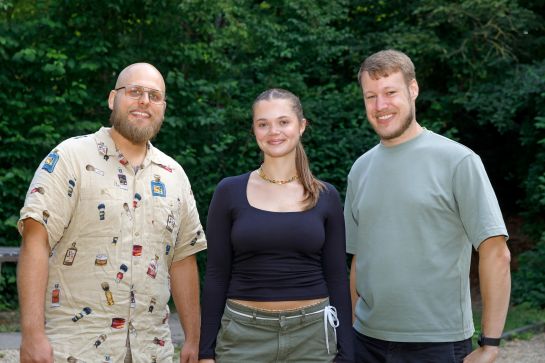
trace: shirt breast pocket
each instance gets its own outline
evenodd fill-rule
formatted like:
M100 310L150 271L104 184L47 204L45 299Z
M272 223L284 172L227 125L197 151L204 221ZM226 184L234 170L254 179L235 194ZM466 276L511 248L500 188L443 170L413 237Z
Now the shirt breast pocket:
M171 245L175 243L181 222L180 213L181 215L181 202L179 198L155 197L153 204L153 223L154 237L160 242L166 242Z
M123 202L119 195L119 189L105 187L81 193L80 204L78 211L80 215L78 219L79 229L79 235L81 238L88 237L104 237L119 236L121 228L121 218L123 211Z

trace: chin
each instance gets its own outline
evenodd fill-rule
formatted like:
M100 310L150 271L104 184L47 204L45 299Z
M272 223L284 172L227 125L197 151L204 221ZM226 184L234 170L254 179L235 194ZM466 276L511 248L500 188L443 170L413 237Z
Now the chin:
M295 149L287 151L280 151L270 152L264 151L263 153L267 156L273 158L279 158L288 156L292 154L295 154Z

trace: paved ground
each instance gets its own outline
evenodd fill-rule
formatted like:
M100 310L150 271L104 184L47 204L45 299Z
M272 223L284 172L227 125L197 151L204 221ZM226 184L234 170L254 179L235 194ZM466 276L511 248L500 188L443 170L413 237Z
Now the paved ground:
M21 338L19 333L0 333L0 350L10 349L14 349L19 347Z

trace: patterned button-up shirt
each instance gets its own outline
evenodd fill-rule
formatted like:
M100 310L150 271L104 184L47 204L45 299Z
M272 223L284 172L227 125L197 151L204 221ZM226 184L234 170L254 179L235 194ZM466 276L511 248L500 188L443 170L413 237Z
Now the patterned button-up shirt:
M47 231L51 250L45 308L46 316L46 332L53 346L56 362L123 362L128 337L134 362L171 362L173 350L168 322L169 310L167 303L170 296L169 271L171 264L206 248L205 238L188 178L178 163L148 143L148 149L144 162L136 171L116 148L107 128L102 128L95 134L68 139L56 147L39 166L32 181L20 215L19 228L22 229L22 219L31 218L43 224Z

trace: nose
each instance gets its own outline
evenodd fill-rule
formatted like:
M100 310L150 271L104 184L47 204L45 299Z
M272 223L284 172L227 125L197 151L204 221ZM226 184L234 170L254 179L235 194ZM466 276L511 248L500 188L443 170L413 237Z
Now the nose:
M272 123L268 130L269 134L275 134L279 133L279 127L274 123Z
M150 101L149 97L149 93L148 91L144 91L140 97L138 101L142 104L148 104Z
M376 102L375 106L377 110L381 110L387 108L388 106L388 104L386 98L381 95L377 95L375 100Z

